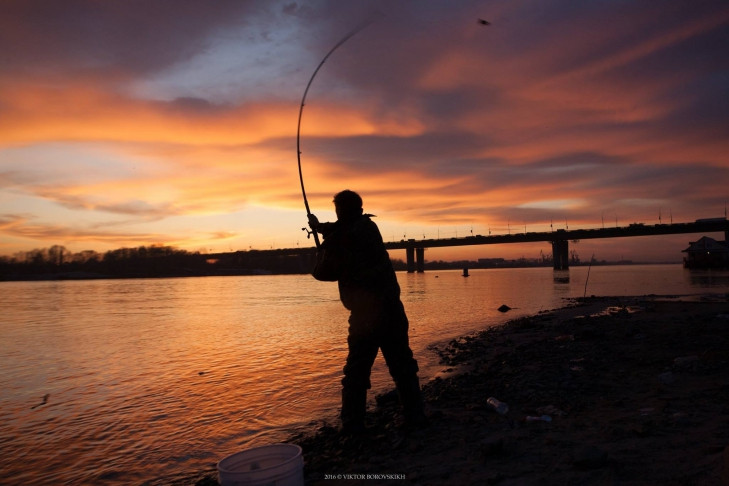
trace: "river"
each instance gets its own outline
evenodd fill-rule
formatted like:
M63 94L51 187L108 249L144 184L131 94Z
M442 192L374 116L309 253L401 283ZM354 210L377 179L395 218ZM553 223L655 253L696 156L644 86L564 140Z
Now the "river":
M2 484L152 484L178 475L209 468L226 455L252 446L281 441L320 418L336 424L340 395L341 370L346 354L346 312L339 303L336 284L318 282L306 275L71 281L1 282L0 353L0 476ZM529 314L562 306L566 298L588 295L693 295L729 292L729 271L687 271L679 265L581 266L560 273L548 268L471 270L469 278L456 271L432 271L421 274L398 273L404 304L411 323L411 344L420 365L422 382L440 372L437 357L427 346ZM392 385L380 355L373 371L373 390L370 397ZM506 315L497 310L503 303L513 308Z

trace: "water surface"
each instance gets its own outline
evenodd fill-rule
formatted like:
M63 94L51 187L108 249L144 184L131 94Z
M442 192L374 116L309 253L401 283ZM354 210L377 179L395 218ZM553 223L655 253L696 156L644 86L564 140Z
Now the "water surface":
M210 467L222 457L250 446L285 440L292 431L322 417L335 422L339 404L341 371L346 354L346 312L339 302L335 284L317 282L307 275L0 283L2 302L0 349L0 475L5 483L49 484L70 483L140 484ZM561 306L566 298L587 295L693 294L729 292L729 272L690 272L677 265L593 267L578 267L559 273L548 268L472 270L467 278L454 271L398 274L404 303L411 322L411 341L424 381L441 370L428 345L498 324L505 320ZM373 392L386 390L392 383L380 356L373 372ZM496 311L502 303L514 308L507 315Z

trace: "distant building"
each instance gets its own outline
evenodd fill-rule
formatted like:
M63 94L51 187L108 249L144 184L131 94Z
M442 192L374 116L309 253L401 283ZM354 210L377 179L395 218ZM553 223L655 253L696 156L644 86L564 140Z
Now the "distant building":
M687 268L729 268L729 243L726 241L717 241L712 238L704 236L695 242L690 242L689 247L681 252L688 253L684 260L684 266Z

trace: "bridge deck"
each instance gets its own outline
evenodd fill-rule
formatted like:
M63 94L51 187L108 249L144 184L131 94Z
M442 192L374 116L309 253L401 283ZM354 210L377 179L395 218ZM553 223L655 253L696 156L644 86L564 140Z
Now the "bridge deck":
M532 232L513 234L484 236L480 235L458 238L442 239L402 240L398 242L389 242L385 244L388 249L424 248L473 245L515 243L534 242L544 241L549 242L564 240L576 240L602 238L629 237L659 235L695 233L729 232L729 220L718 219L709 221L699 221L691 223L660 224L656 225L633 224L623 227L593 229L559 230L551 232Z

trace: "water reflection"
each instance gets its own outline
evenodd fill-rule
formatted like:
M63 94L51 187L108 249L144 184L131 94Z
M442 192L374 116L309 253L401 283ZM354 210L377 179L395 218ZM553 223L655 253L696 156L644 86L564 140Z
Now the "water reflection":
M570 270L553 270L553 279L555 284L570 284Z
M684 272L688 280L692 286L709 289L729 287L729 271L723 270L687 270Z

